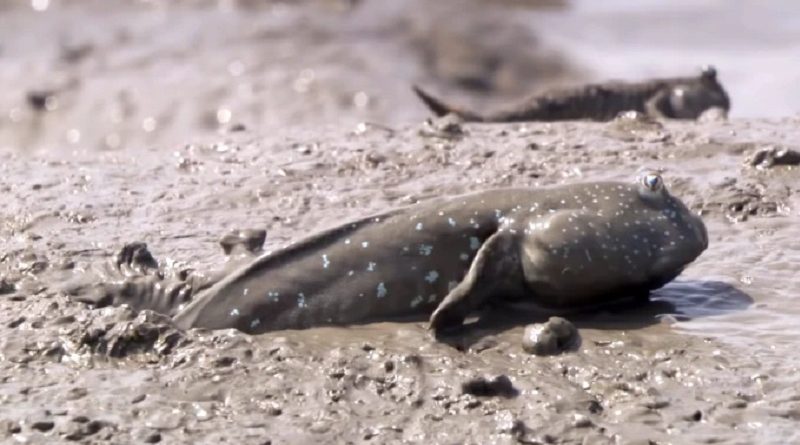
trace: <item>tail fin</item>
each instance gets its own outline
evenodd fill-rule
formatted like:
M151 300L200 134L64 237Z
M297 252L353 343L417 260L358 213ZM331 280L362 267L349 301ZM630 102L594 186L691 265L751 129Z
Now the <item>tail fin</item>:
M464 110L458 108L445 103L426 92L416 85L412 85L412 89L431 111L437 116L443 116L452 113L467 121L479 122L485 120L477 114Z

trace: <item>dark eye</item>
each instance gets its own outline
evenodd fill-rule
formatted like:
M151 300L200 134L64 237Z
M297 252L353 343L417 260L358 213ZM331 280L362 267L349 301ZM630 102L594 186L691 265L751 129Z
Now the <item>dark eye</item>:
M642 181L643 185L653 192L659 191L662 187L663 183L662 179L660 175L651 173L652 174L647 174L643 176Z

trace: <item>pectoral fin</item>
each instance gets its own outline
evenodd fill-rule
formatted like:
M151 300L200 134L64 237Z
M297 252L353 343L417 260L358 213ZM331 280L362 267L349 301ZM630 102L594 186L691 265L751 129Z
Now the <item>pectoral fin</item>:
M483 243L472 262L466 275L460 283L450 291L430 317L430 328L438 334L447 329L459 327L470 312L480 307L500 289L509 288L514 280L519 280L519 258L517 250L514 246L514 239L509 232L496 232Z

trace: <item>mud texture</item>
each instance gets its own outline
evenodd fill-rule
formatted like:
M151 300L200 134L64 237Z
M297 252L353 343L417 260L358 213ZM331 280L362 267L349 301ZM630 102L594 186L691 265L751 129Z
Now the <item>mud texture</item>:
M663 444L672 443L780 444L800 442L796 425L800 415L797 344L800 233L797 167L754 168L746 162L759 150L777 147L798 151L799 119L682 122L626 122L480 125L424 120L426 114L402 80L427 72L409 41L397 46L390 27L370 28L360 15L319 14L316 2L277 6L275 15L260 15L254 2L239 1L231 15L211 13L207 4L186 2L177 13L157 2L132 2L130 11L99 7L67 10L59 17L31 13L29 2L3 4L2 78L6 87L0 93L0 195L0 443L273 443ZM655 293L650 303L566 316L581 332L579 350L549 357L531 356L521 348L524 325L545 322L549 315L499 307L450 344L433 342L423 322L381 323L349 328L320 328L249 336L233 331L176 330L163 315L121 307L90 308L67 297L62 288L84 271L116 260L114 254L133 241L144 242L162 267L171 270L209 270L227 261L218 240L233 230L267 230L266 249L350 218L440 196L506 186L533 187L585 180L630 180L640 168L663 169L669 189L705 218L710 246L676 281ZM363 44L343 53L341 43L355 40L336 19L371 32L382 45ZM233 72L262 79L261 94L239 96L229 82ZM53 52L32 43L33 36L51 41ZM181 40L187 28L209 38ZM60 81L68 71L81 82ZM62 52L57 42L71 36ZM399 78L388 83L386 70ZM280 39L291 31L298 39Z
M524 351L538 356L555 355L572 350L577 350L580 346L581 342L579 333L576 327L568 320L561 317L551 317L546 323L527 325L523 333L522 346Z
M471 125L458 141L419 135L422 124L387 132L375 128L359 133L321 130L274 141L248 132L179 150L190 163L163 151L76 154L65 161L60 154L2 155L8 205L3 215L2 305L3 411L8 433L39 442L72 437L114 442L160 440L170 443L234 440L244 443L353 442L459 442L624 443L667 442L677 434L699 441L716 440L734 443L778 443L793 437L794 386L774 368L783 340L771 331L750 332L735 320L745 314L764 324L770 319L768 310L749 307L753 303L784 306L782 295L767 278L785 262L769 246L792 232L794 213L763 210L734 225L726 216L726 208L746 198L737 182L784 184L784 206L794 209L794 170L770 173L742 166L747 153L741 142L787 143L791 122L740 122L717 124L663 124L663 138L625 142L607 135L610 124ZM324 328L249 336L233 331L176 331L164 316L122 308L89 309L66 298L58 287L78 272L98 263L129 239L141 239L170 264L218 264L225 259L217 244L220 235L243 224L268 229L267 248L346 218L440 195L503 185L532 186L570 182L577 178L626 179L644 164L668 171L669 187L704 213L712 241L708 251L676 282L655 293L654 303L632 308L621 307L572 317L584 340L578 352L551 357L530 357L521 346L522 326L544 315L499 309L453 345L434 342L422 322L376 324L352 328ZM464 392L462 385L478 377L490 382L503 374L518 394L506 398L487 388ZM748 238L766 247L738 252ZM296 148L312 146L312 153L303 154ZM688 334L697 326L703 336Z

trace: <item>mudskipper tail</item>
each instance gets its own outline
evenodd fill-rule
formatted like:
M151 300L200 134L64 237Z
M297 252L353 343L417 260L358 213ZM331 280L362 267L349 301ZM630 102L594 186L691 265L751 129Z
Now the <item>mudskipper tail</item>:
M443 116L451 113L458 116L465 121L476 122L484 121L483 117L475 113L468 111L459 108L445 103L420 88L419 86L413 85L412 88L417 95L436 116Z

